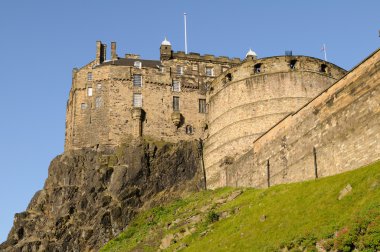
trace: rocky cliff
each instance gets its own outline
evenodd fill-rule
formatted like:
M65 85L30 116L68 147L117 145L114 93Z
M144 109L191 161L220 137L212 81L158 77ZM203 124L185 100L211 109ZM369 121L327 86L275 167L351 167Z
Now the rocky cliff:
M201 158L198 142L180 142L176 144L161 143L139 140L114 148L99 147L68 152L56 157L51 163L48 176L43 189L35 194L25 212L15 214L14 225L8 236L7 241L0 245L0 251L92 251L96 250L126 227L130 221L140 209L156 205L190 191L195 191L203 188L203 175L201 167Z

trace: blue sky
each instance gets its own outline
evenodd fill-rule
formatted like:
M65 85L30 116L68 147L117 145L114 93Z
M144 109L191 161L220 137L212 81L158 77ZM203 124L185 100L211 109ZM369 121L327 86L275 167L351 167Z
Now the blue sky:
M47 176L49 163L57 155L63 152L66 103L71 83L71 68L83 66L95 57L95 41L100 40L108 44L112 41L116 41L119 56L129 53L136 53L147 59L158 59L160 42L166 37L171 41L174 50L184 50L183 27L183 12L188 12L188 50L192 52L242 58L250 47L261 57L283 55L285 50L292 50L294 54L322 58L321 46L325 42L327 46L328 60L346 69L350 69L379 47L380 10L380 1L345 1L341 0L297 1L228 1L224 0L212 1L193 0L129 1L114 0L108 1L78 1L68 0L64 1L38 0L34 1L4 0L0 2L0 72L1 95L0 104L1 119L0 138L0 242L5 240L13 221L14 213L23 211L36 191L41 189Z

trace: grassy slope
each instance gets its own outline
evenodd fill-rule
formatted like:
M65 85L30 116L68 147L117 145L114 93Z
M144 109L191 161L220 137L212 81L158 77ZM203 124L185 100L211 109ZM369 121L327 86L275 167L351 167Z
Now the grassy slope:
M169 252L183 247L183 251L277 251L284 247L294 251L305 250L314 251L316 241L324 243L326 248L333 247L346 251L352 250L354 243L360 250L377 251L369 247L380 247L380 161L369 166L339 175L306 182L274 186L268 189L244 189L242 194L230 202L222 202L230 195L239 189L227 188L197 193L187 198L178 200L167 206L155 208L139 214L131 225L120 235L105 246L101 251L157 251L163 237L174 234L170 247L166 248ZM348 184L352 185L352 191L342 199L338 200L339 193Z

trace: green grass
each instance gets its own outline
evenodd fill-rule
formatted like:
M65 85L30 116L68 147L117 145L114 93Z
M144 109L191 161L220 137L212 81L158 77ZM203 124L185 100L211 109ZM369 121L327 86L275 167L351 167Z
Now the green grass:
M158 251L162 238L172 233L174 237L164 251L174 251L179 248L186 251L279 251L284 248L290 251L316 251L316 242L328 250L333 249L337 251L352 251L355 247L362 251L375 251L380 250L380 161L369 166L335 176L299 183L274 186L268 189L251 189L223 188L213 191L205 191L194 194L184 199L180 199L168 205L155 208L139 214L123 233L107 244L101 251ZM348 184L352 185L352 191L342 199L338 200L339 193ZM221 199L226 198L237 190L243 190L242 194L231 201L222 203ZM189 221L191 217L201 219L197 222Z

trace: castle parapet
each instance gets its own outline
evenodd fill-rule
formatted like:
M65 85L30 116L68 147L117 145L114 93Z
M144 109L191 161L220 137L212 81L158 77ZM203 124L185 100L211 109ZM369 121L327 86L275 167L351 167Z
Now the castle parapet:
M213 61L215 60L215 56L210 54L205 54L203 57L204 60Z
M199 53L189 52L191 53L187 54L187 58L194 60L200 60L201 58L200 54Z
M243 61L239 58L231 58L224 56L217 57L217 56L210 54L201 55L198 53L191 52L188 54L182 51L172 52L172 58L170 59L176 59L192 61L199 61L212 62L226 64L232 64L237 65L235 64L239 64Z
M232 61L232 63L239 64L241 61L241 59L239 58L233 58Z

